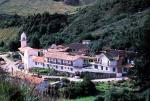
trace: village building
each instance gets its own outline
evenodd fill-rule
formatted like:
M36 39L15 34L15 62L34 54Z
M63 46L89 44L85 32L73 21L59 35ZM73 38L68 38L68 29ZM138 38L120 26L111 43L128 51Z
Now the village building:
M83 41L85 42L81 43L77 43L79 42L72 43L68 45L65 46L69 48L68 49L67 51L75 54L79 54L82 55L80 54L88 55L88 54L90 50L88 46L88 42Z
M126 68L135 66L134 65L134 63L129 57L128 59L128 54L126 51L120 50L111 50L103 52L99 55L97 55L94 57L87 56L89 49L87 46L90 42L90 41L85 42L84 44L80 43L73 43L65 46L59 45L54 45L56 44L50 45L52 46L47 49L36 49L32 48L27 45L27 38L25 33L24 32L21 36L21 47L19 48L20 54L22 58L22 61L24 65L24 70L27 72L31 69L35 67L36 68L51 68L61 72L67 72L72 74L81 73L85 72L98 73L102 75L106 75L105 78L108 77L120 77L127 72L127 69Z
M134 65L134 64L133 60L128 57L128 53L129 54L127 51L123 50L110 50L103 52L99 55L96 55L96 60L93 64L92 62L93 65L92 65L94 69L97 69L101 71L102 72L109 73L111 74L116 73L117 78L118 77L120 77L123 75L121 74L126 74L128 69L133 67Z

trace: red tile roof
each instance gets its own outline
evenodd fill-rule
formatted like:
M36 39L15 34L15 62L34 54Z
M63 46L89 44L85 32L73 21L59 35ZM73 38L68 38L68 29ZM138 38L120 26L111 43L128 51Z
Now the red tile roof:
M66 52L47 52L45 55L45 57L56 59L68 60L69 61L74 61L80 58L83 58L79 55L72 55Z
M25 50L29 49L30 50L35 50L36 51L41 50L43 49L39 49L28 47L21 47L17 49L20 49L18 50L24 53L25 51Z
M32 60L35 62L37 62L44 63L44 57L34 56L32 56Z

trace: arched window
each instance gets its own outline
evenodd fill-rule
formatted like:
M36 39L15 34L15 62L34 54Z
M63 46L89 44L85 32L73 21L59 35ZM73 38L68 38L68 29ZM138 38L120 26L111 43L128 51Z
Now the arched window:
M23 36L22 41L26 41L26 38L24 37Z

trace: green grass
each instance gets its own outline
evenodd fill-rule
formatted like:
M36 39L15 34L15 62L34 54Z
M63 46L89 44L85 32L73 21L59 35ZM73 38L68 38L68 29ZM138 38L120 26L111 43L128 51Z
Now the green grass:
M65 99L61 101L94 101L95 97L93 96L88 96L88 97L76 98L78 99L71 100Z
M107 83L101 83L96 85L96 89L99 91L105 91L111 88L113 86L111 84Z
M52 69L46 68L37 68L39 67L35 68L37 67L33 68L31 72L35 73L46 74L52 71Z
M0 27L0 41L3 41L1 40L5 41L11 38L12 38L12 37L17 35L20 29L15 27L11 27L13 28L7 28L1 29Z
M106 91L112 87L112 84L106 83L98 83L100 84L96 84L96 89L101 92L99 93L102 95L104 95L105 91ZM76 98L78 99L70 100L62 100L65 101L94 101L94 100L96 96L87 96L89 97Z
M94 96L90 96L88 97L79 98L77 99L71 101L94 101L95 96L94 98Z
M62 13L74 11L76 7L74 6L65 5L64 3L60 2L56 2L52 0L5 0L4 4L3 2L0 2L0 14L17 14L25 16L25 15L29 15L37 13L42 13L46 11L52 13L52 14L57 12L58 13Z

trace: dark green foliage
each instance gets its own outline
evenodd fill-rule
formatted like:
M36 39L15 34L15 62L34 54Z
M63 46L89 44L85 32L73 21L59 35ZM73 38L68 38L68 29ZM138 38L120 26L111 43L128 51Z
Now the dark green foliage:
M85 8L81 10L76 14L71 17L72 21L60 34L63 37L58 37L61 38L66 43L77 41L80 41L84 39L89 39L93 40L93 46L91 46L92 52L96 52L103 48L101 47L107 46L112 48L121 49L125 49L132 50L136 51L138 46L141 41L140 37L144 34L143 33L142 29L144 28L143 23L143 22L148 14L150 5L148 0L98 0L94 5L88 6Z
M41 46L33 45L33 41L35 41L39 40L41 42L37 42L42 44L41 45L42 48L47 47L53 43L55 43L57 40L57 36L56 38L54 34L53 36L53 34L58 32L67 25L68 21L67 23L67 16L62 14L56 14L50 15L50 14L46 12L42 14L40 14L29 16L27 17L24 23L23 28L23 32L24 30L27 34L29 41L30 45L35 47L37 48ZM36 35L36 39L35 37Z
M141 11L146 8L150 6L150 4L149 0L120 0L121 2L121 6L123 10L129 12L127 11L134 12Z
M93 100L96 101L104 101L104 98L102 96L98 96Z
M26 101L24 99L25 97L22 91L19 86L15 85L15 83L13 82L11 82L7 80L6 79L10 78L8 74L9 73L7 73L3 70L0 68L0 101Z
M20 41L20 35L23 31L27 33L28 38L28 42L31 47L36 48L44 48L49 46L54 43L63 43L63 40L58 37L62 37L61 36L57 34L56 35L54 34L62 30L68 23L68 16L63 14L56 14L50 15L49 13L45 12L46 13L33 15L27 17L23 17L16 15L0 15L1 20L0 23L0 28L17 27L21 27L21 29L17 37L10 38L5 46L4 41L0 42L0 50L5 50L7 49L11 51L17 51L20 45L19 39Z
M14 51L18 50L18 49L20 45L19 37L14 37L9 40L8 41L6 45L6 46L10 51Z
M4 41L1 41L0 43L0 47L3 47L4 45Z
M97 3L94 4L82 9L79 9L79 12L75 14L70 16L61 14L56 14L50 15L50 14L46 12L42 14L38 14L29 16L25 18L21 17L17 17L13 19L17 19L16 23L21 22L22 28L24 29L20 30L20 35L24 30L28 35L28 41L30 45L33 42L31 41L35 35L37 39L40 40L41 48L45 48L54 43L58 44L62 44L63 43L67 44L71 42L80 41L85 39L89 39L93 41L93 43L91 46L91 55L92 55L99 52L103 47L109 47L119 49L124 49L137 51L141 41L141 39L143 36L144 21L147 19L148 12L150 12L150 8L149 10L150 5L149 0L97 0ZM18 19L22 18L22 20L21 21ZM5 22L5 20L3 21L1 22ZM16 24L13 26L17 26Z
M37 37L33 37L31 40L30 45L32 48L38 48L36 49L40 48L40 41Z
M97 92L96 87L95 89L95 84L92 82L91 82L89 78L84 78L82 82L73 84L73 85L66 87L61 90L62 95L66 98L75 98L85 96L95 95Z
M24 17L18 16L20 15L14 14L16 15L0 15L0 20L1 18L0 23L0 28L4 28L13 27L17 27L15 26L20 27L22 25Z
M105 97L105 101L145 101L145 100L144 96L143 96L138 93L133 92L126 89L120 89L112 88L112 89L107 92L106 91Z
M137 59L136 60L136 64L135 69L134 67L131 71L131 73L138 78L136 78L139 82L139 84L142 90L144 90L150 87L150 72L149 74L150 68L150 45L149 47L150 39L150 35L149 37L150 29L150 13L149 16L146 18L149 18L145 21L144 28L144 36L142 38L143 40L139 46L139 55Z

